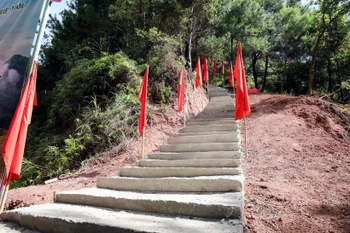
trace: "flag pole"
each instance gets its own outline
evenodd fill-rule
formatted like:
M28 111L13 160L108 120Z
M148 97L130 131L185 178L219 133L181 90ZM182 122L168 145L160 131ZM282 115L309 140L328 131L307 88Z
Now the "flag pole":
M5 165L2 160L1 163L1 165L3 170L2 171L1 183L0 194L0 208L5 198L4 197L6 188L5 184L6 174L6 170ZM2 212L3 211L0 211L0 215Z
M6 202L7 197L9 189L9 183L5 185L5 187L2 200L1 199L0 214L3 213Z
M209 94L209 81L208 79L207 86L208 97L208 99L210 95Z
M248 155L247 140L247 128L246 117L246 113L244 110L244 136L245 140L244 138L245 142L245 159L248 160Z
M30 76L33 70L34 63L38 58L41 46L47 23L49 16L51 5L51 0L46 0L43 6L43 12L42 17L40 20L40 28L35 41L33 55L32 53L32 58L29 72L27 73L28 77ZM5 165L3 162L3 172L1 184L0 195L0 214L3 212L5 205L9 189L10 182L9 181L6 185L5 183L6 171Z
M145 149L145 128L142 136L142 144L141 155L142 161L144 159Z
M28 78L30 74L31 75L33 69L34 63L38 58L41 46L41 45L45 31L48 19L49 19L49 15L52 2L50 1L52 0L46 0L44 11L42 18L40 22L40 28L38 33L37 36L33 53L32 58L30 69L30 71L28 74Z
M183 110L183 126L185 129L186 125L186 110L187 102L186 93L186 89L184 86L184 93L185 91L184 95L185 97L183 98L185 98Z

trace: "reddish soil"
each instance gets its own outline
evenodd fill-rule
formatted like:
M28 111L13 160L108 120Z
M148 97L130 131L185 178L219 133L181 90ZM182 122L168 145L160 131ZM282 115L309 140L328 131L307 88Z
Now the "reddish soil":
M291 233L350 233L350 158L349 123L336 107L328 103L314 98L298 97L293 97L285 95L251 95L252 113L247 120L248 126L248 134L249 156L245 161L244 167L246 178L245 197L246 233L268 233L272 232ZM122 146L116 147L86 162L80 170L73 174L60 177L59 181L48 185L40 185L10 190L7 205L8 209L33 204L52 202L55 192L96 186L96 176L105 176L116 175L119 168L125 165L132 165L140 156L140 138L136 138ZM181 126L181 115L175 112L174 106L166 108L166 114L160 107L150 107L151 122L147 134L146 153L157 150L158 145L165 143L166 139L176 133ZM201 101L204 92L188 96L191 101L190 111L193 116L205 106L206 102Z
M245 201L246 233L267 233L271 232L296 233L350 233L350 130L348 119L332 104L315 98L299 97L293 97L286 95L253 95L250 97L252 108L252 112L247 121L248 143L248 157L245 161L244 167L246 176L245 191Z
M56 192L66 191L92 187L96 186L97 177L110 176L117 175L119 168L128 165L133 165L141 156L141 136L130 140L123 145L119 145L110 149L106 152L96 156L89 160L84 162L83 167L74 173L59 177L57 182L45 185L46 184L32 186L10 190L8 196L5 209L12 209L37 204L49 203L54 201L54 196ZM182 126L183 119L183 115L175 111L177 108L177 101L170 106L165 107L153 106L148 106L149 125L146 130L145 154L157 151L159 145L165 144L168 138L175 135ZM187 85L187 97L189 102L189 106L187 115L193 117L199 113L206 105L208 101L202 89L197 89L193 90L192 85Z

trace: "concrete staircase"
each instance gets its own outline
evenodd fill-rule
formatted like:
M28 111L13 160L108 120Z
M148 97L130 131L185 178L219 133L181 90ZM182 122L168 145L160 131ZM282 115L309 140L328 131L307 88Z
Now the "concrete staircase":
M69 191L56 194L56 203L28 207L14 210L3 213L1 218L7 221L14 222L24 227L44 233L117 233L142 232L173 233L177 232L186 233L243 233L243 186L244 178L241 167L240 137L237 124L233 119L233 102L224 89L212 88L210 92L211 97L208 106L179 133L176 137L169 139L168 144L160 146L160 153L148 155L148 159L138 161L136 165L131 167L125 167L119 170L119 176L97 179L97 188ZM4 232L6 225L0 225L0 232Z

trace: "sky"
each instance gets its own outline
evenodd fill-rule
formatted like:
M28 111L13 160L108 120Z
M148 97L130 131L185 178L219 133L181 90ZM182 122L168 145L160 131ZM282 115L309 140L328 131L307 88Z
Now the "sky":
M25 3L25 9L15 10L11 10L6 14L0 14L0 60L5 61L9 59L15 54L20 54L29 58L30 48L33 40L34 34L37 24L37 19L39 16L42 8L42 4L38 1L22 0L8 0L0 2L0 9L10 7L18 4L19 3Z
M61 12L68 7L66 2L70 0L63 0L63 1L59 3L60 2L55 2L52 4L50 14L54 16L55 14L59 19L61 18L59 14Z

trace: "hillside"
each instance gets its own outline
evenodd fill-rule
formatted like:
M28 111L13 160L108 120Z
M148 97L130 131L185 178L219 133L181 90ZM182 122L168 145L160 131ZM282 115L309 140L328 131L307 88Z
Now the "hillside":
M134 164L136 160L140 159L141 141L141 137L135 137L130 140L117 146L110 148L103 153L97 155L83 163L81 168L75 172L65 175L60 176L57 182L47 185L43 184L14 189L10 190L5 209L12 209L37 204L49 203L53 202L55 193L63 191L92 187L96 185L96 181L97 177L106 176L112 176L118 174L118 169L126 165ZM172 103L164 107L149 105L150 124L146 131L146 142L145 153L148 154L158 150L158 146L164 144L168 138L176 134L183 125L183 115L175 111L176 104ZM208 101L205 93L203 89L193 89L193 85L187 85L189 106L188 113L192 118L200 112L206 105Z
M249 156L245 163L246 185L246 206L247 232L255 233L260 232L280 232L286 233L305 232L312 233L331 232L344 233L350 231L350 188L349 184L350 178L350 140L349 115L345 119L345 114L340 118L335 105L315 98L305 97L295 97L287 95L252 95L251 100L253 112L248 121Z
M252 114L248 119L248 139L249 153L244 162L244 166L246 178L245 213L247 222L246 233L269 232L307 232L311 233L348 232L350 228L349 196L350 190L348 183L350 179L350 160L348 152L350 149L348 115L338 113L338 107L328 102L309 97L295 97L287 95L277 95L264 94L260 95L251 95ZM89 161L76 173L60 177L59 181L55 183L16 189L10 191L7 208L15 208L35 204L52 202L55 192L95 186L97 176L108 176L117 174L118 169L125 165L134 163L139 154L140 140L136 138L123 148L117 147ZM162 113L159 108L152 107L153 117L151 127L148 132L149 136L147 152L155 151L158 145L163 144L169 136L174 135L181 127L181 116L176 113L169 107L166 114ZM192 114L196 113L205 106L205 102L198 102L198 98L191 104Z

